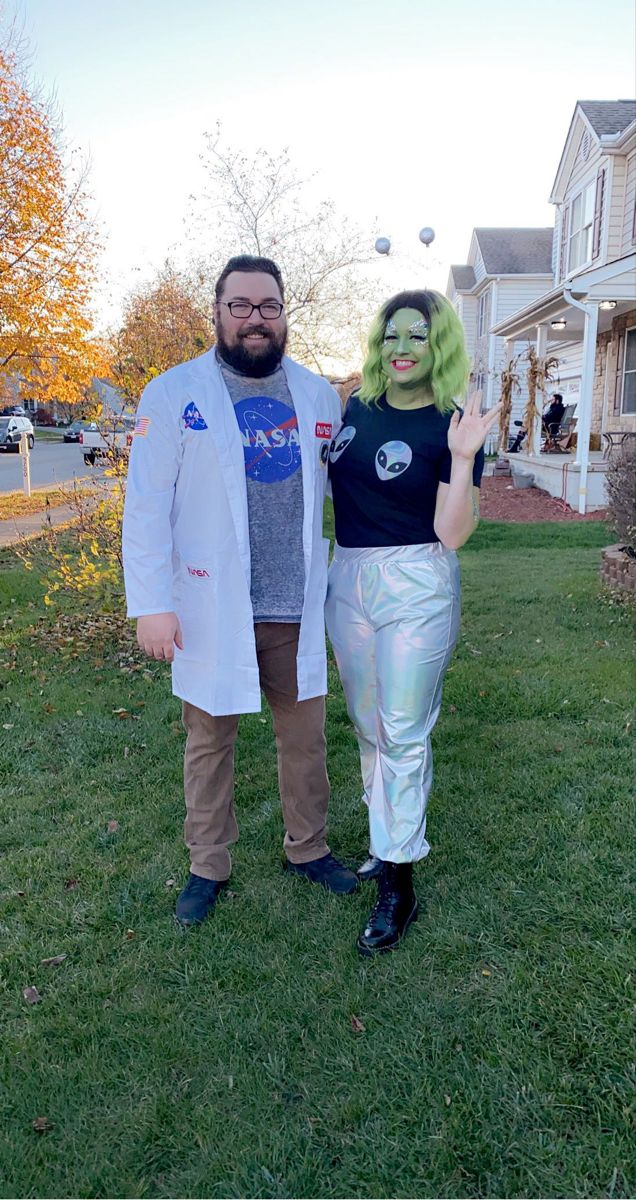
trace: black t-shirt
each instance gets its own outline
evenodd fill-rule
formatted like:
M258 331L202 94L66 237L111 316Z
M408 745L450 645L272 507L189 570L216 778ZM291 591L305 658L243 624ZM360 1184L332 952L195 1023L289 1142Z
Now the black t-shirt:
M378 404L365 405L355 396L351 396L344 413L343 426L330 446L329 473L332 488L337 542L344 547L361 547L411 545L439 541L433 526L438 483L450 481L451 461L447 438L452 413L441 414L434 405L407 411L390 407L384 395ZM484 462L483 448L476 455L473 473L473 485L480 486Z

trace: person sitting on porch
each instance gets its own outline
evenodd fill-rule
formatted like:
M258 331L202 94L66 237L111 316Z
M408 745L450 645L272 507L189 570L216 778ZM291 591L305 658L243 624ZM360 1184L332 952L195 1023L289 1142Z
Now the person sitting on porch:
M562 395L558 393L554 393L551 398L551 402L543 414L542 419L544 428L549 438L554 438L558 432L559 427L563 418L565 408Z

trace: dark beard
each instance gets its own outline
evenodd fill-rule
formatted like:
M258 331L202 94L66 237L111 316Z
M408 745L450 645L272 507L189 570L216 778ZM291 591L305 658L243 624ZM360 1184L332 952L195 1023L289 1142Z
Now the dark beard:
M246 376L254 378L261 378L271 374L279 367L284 353L287 340L287 330L278 339L268 330L258 330L266 335L270 339L267 347L254 353L245 342L245 338L239 338L235 346L229 346L226 341L221 331L217 326L217 349L224 362L238 372Z

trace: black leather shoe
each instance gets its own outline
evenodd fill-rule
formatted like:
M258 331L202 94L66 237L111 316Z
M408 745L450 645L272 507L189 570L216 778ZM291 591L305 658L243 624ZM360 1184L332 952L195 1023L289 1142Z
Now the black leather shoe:
M379 877L382 867L382 861L370 852L365 862L358 868L357 873L359 879L363 882Z
M208 880L191 872L188 882L178 898L176 906L176 918L183 925L189 926L202 922L214 907L220 891L227 885L227 881Z
M331 892L338 894L349 894L355 892L358 886L356 874L347 868L330 854L327 855L303 864L294 864L287 858L285 865L286 869L291 872L303 876L313 882L321 885Z
M412 886L412 863L394 863L383 861L378 879L378 897L369 917L367 924L357 940L357 948L362 955L367 956L393 949L418 915L418 903Z

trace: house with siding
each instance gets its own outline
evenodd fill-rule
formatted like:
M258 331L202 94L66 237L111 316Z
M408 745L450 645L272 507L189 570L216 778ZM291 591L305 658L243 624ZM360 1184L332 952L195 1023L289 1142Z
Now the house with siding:
M576 404L577 453L560 456L540 454L540 424L535 425L529 453L518 456L534 474L538 484L582 511L604 505L604 478L608 454L626 438L636 437L636 100L577 102L549 198L555 207L551 286L519 310L492 323L490 333L505 343L505 360L513 356L520 341L534 343L539 356L556 356L564 402Z
M471 378L474 387L483 393L485 409L492 407L499 397L499 383L507 353L505 340L492 332L493 326L534 301L552 286L553 228L474 228L466 264L451 266L446 294L455 307L464 326L467 348L472 364ZM514 396L513 419L523 413L527 396L523 386L522 391ZM523 353L528 341L519 341L514 348L514 354Z

